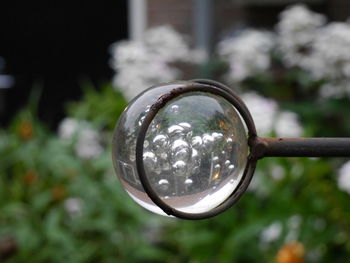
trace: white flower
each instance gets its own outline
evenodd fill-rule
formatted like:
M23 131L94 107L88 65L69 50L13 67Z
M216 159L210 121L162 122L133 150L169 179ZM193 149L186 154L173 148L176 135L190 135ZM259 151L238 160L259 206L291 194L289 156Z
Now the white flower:
M116 70L122 69L125 67L133 66L135 64L142 64L145 66L150 62L151 58L149 53L144 45L138 42L134 41L122 41L112 46L112 57L111 66Z
M151 61L147 64L138 62L132 65L126 66L119 70L117 75L114 77L113 82L116 87L121 90L125 97L130 100L143 91L148 88L156 84L167 81L174 80L178 77L179 73L176 69L160 61L156 60L152 62Z
M350 24L338 22L336 23L331 23L324 28L320 29L313 44L313 51L308 63L304 64L304 68L310 71L315 79L322 79L326 78L331 79L337 79L350 78L350 53L349 49L350 43Z
M152 28L147 31L145 35L145 45L147 46L148 50L152 55L165 61L166 62L179 61L187 61L190 56L190 50L184 38L171 27L167 25L163 25L158 27Z
M330 82L326 84L321 88L321 97L341 97L350 93L349 85L344 84L344 79L350 78L350 54L349 50L350 42L350 24L337 22L324 26L326 21L325 17L319 14L312 12L302 5L296 5L282 12L280 21L277 26L279 47L284 60L287 66L297 66L304 70L308 71L315 80L327 79Z
M271 167L270 171L270 175L273 179L277 181L282 180L285 176L285 170L283 166L277 164L273 164Z
M298 137L303 133L303 129L298 120L297 114L287 111L279 112L278 104L274 100L266 98L254 92L250 92L242 95L242 99L247 106L253 118L257 131L260 136L265 136L269 134L274 130L279 137Z
M197 62L200 58L197 52L191 51L188 46L183 37L169 26L161 26L148 30L145 34L144 43L132 41L122 41L112 46L112 56L111 66L118 72L113 80L114 86L122 91L125 97L130 100L144 90L158 83L171 81L177 79L181 73L171 63L179 61L192 62Z
M262 243L263 244L270 243L277 240L281 235L282 231L282 226L281 222L277 221L275 221L262 231L260 235L260 239Z
M242 99L246 104L252 116L257 129L257 131L260 136L267 135L272 132L274 126L274 122L278 111L278 105L274 100L263 97L254 92L250 92L242 95Z
M66 211L69 215L69 216L73 218L80 217L82 213L82 201L80 198L72 197L67 199L64 202L64 207Z
M320 94L321 98L340 98L346 96L350 97L350 85L349 80L345 79L337 81L332 82L332 81L321 86L320 90Z
M75 151L76 153L80 158L87 159L95 158L101 155L103 151L103 147L100 143L100 136L98 132L90 129L85 129L80 131L77 143L75 146Z
M297 37L293 40L298 44L308 44L311 38L310 33L313 34L317 28L325 24L326 20L324 16L320 14L310 11L305 5L299 4L290 7L283 11L280 15L280 20L277 26L277 30L279 34L286 36L292 36Z
M74 147L76 155L84 159L96 158L103 152L103 148L100 141L101 141L100 134L92 128L91 124L85 121L78 120L73 118L65 118L60 124L58 129L58 133L59 137L69 143L74 143ZM76 141L72 140L76 138Z
M303 129L298 120L298 117L296 113L287 111L286 111L279 113L276 120L275 121L275 131L278 137L300 137L303 131Z
M318 28L325 24L326 20L324 16L309 10L306 6L298 4L288 8L280 14L280 20L276 27L277 29L279 47L285 63L289 66L303 66L308 63L308 56L310 47L315 40Z
M288 222L288 227L291 229L298 229L300 227L302 220L301 216L296 214L297 215L294 215L289 218L287 224Z
M341 167L338 173L338 181L337 179L338 186L341 190L347 192L349 195L350 193L350 161L348 161Z
M287 224L288 228L288 232L286 237L286 241L293 241L298 240L298 236L300 231L300 227L302 222L302 217L299 215L293 215L288 219Z
M191 53L191 57L190 55L188 59L191 60L192 63L199 64L206 62L208 59L209 58L207 52L205 50L201 49L193 49Z
M58 129L58 136L62 139L71 139L77 131L79 127L79 121L73 118L64 118L60 123Z
M274 38L271 33L254 30L244 30L239 36L223 40L218 45L218 53L222 58L222 59L228 63L229 67L228 79L232 81L241 81L253 75L264 71L268 69L270 65L270 52L274 44Z

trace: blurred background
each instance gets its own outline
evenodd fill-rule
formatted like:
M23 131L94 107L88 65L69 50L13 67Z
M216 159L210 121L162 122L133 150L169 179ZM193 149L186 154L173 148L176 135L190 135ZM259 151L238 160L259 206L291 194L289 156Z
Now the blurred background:
M237 205L215 218L194 222L183 221L150 214L131 200L121 187L113 171L111 159L111 138L116 121L128 102L143 90L157 83L179 79L210 78L226 83L240 94L251 111L261 136L297 137L302 136L350 136L350 2L346 0L190 0L110 0L97 2L85 1L36 2L4 1L0 6L0 262L155 262L270 262L287 263L310 262L348 262L350 257L350 163L347 159L295 158L275 158L261 161L248 191Z

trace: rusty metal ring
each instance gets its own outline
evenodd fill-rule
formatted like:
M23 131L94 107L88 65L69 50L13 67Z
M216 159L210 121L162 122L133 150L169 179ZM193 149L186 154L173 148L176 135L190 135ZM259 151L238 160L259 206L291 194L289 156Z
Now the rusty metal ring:
M257 144L251 142L256 142L257 135L254 123L249 111L241 99L229 88L217 82L206 80L193 80L186 86L176 88L167 93L160 96L156 102L152 105L141 126L137 137L136 150L136 165L138 174L142 185L146 193L155 204L163 210L166 214L184 219L194 220L210 218L226 210L238 201L247 188L251 180L255 170L257 160L254 156L255 149ZM160 109L164 107L166 103L183 94L191 92L199 92L197 91L210 93L222 97L232 104L240 115L244 122L248 131L247 138L250 149L250 154L242 177L236 188L226 200L221 204L209 211L201 213L186 213L173 208L164 202L153 189L147 178L143 162L143 146L147 131L152 121Z

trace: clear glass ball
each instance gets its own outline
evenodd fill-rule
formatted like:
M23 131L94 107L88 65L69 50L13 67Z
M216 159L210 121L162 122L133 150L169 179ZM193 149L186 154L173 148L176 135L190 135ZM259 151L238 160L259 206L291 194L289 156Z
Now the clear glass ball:
M168 102L157 114L149 126L144 143L143 162L147 178L154 190L165 203L180 211L195 214L207 212L221 204L231 195L238 185L242 177L248 156L248 148L246 130L238 113L232 104L222 97L205 92L196 92L185 93ZM161 95L175 88L188 86L190 82L177 82L154 87L145 91L133 100L120 117L113 135L113 161L116 172L123 186L130 196L140 205L153 212L163 215L166 215L159 207L154 204L145 192L140 181L136 166L136 142L139 130L148 111Z

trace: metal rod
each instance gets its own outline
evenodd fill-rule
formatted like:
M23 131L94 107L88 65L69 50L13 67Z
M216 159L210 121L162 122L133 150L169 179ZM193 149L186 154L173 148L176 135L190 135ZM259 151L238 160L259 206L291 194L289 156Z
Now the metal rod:
M267 157L350 157L350 138L256 138L258 144L262 146L263 150L260 154L260 158Z

